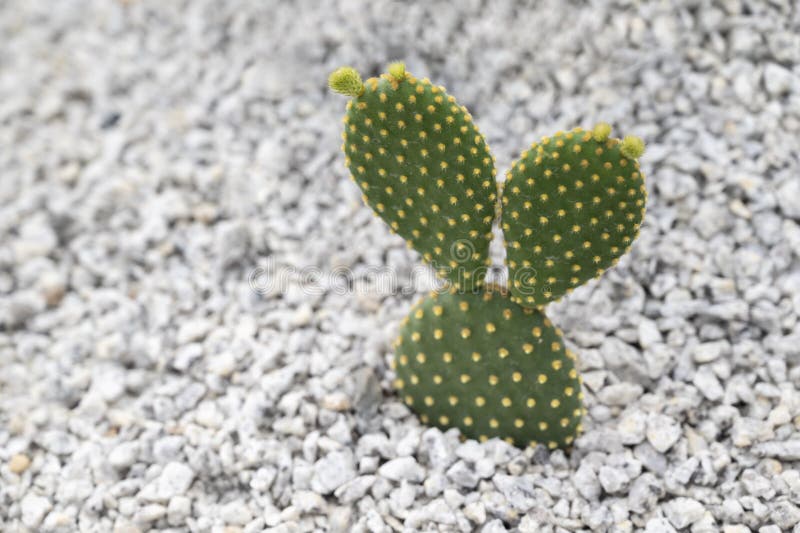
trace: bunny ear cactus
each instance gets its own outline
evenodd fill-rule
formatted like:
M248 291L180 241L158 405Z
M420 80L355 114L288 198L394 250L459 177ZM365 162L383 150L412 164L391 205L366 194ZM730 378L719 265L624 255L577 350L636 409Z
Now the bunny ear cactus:
M347 166L363 194L364 201L419 253L451 285L448 292L430 295L412 309L402 326L392 365L397 375L395 386L408 406L418 413L423 423L459 428L464 436L482 439L500 437L518 446L544 444L551 448L570 446L581 429L582 391L574 354L566 348L561 332L550 323L541 307L609 269L630 248L644 217L646 191L638 160L645 148L639 138L612 139L610 126L601 123L588 132L579 128L541 139L522 154L508 172L501 202L497 201L494 160L467 110L442 88L408 74L403 63L393 63L386 74L363 81L355 70L346 66L330 74L329 87L350 98L344 120L343 147ZM494 213L502 213L510 281L508 289L485 284Z
M419 80L408 73L401 62L389 67L389 73L362 83L359 74L347 66L330 75L329 86L336 91L351 96L344 119L343 148L351 175L362 191L364 201L436 269L440 275L459 287L476 287L482 284L489 262L488 252L497 198L494 162L483 137L473 123L471 115L440 87L432 84L426 79Z

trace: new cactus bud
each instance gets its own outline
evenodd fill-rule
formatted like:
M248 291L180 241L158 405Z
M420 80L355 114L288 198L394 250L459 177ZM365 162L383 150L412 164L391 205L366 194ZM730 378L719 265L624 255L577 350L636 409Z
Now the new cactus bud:
M355 181L362 190L365 202L434 267L439 275L461 287L475 287L482 283L489 262L488 251L497 198L494 162L484 139L472 121L471 114L441 87L432 84L426 79L417 79L407 72L403 63L393 63L388 74L369 79L360 87L360 77L351 69L339 69L331 75L330 85L334 90L354 97L347 105L343 146L347 165Z
M637 159L645 152L645 145L641 138L629 135L624 138L620 146L620 152L626 157L633 160Z
M541 306L558 298L613 266L630 247L637 235L645 212L646 188L637 158L644 152L644 143L637 137L628 136L622 141L610 137L611 128L606 124L598 124L592 131L574 130L544 138L523 153L508 172L502 199L502 227L505 235L510 289L515 301L526 306Z
M336 92L347 96L356 97L364 92L364 85L358 72L353 67L341 67L330 74L328 82L329 87Z
M498 436L520 447L541 443L551 448L570 446L579 430L582 413L581 384L575 366L575 356L566 348L559 332L541 311L522 307L511 301L506 291L494 286L488 286L478 292L431 294L414 307L405 321L396 344L395 365L397 379L395 384L406 404L419 414L422 421L443 428L458 427L465 436L482 440Z

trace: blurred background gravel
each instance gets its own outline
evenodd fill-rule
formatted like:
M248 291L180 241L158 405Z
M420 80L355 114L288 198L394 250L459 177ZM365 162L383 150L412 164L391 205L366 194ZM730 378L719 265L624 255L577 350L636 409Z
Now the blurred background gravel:
M800 532L800 92L800 10L793 0L455 2L321 1L0 1L0 530L113 532L478 531ZM617 268L552 308L551 314L581 357L587 408L586 431L570 454L459 440L457 433L424 428L392 394L387 363L398 322L417 295L381 289L369 272L388 265L397 285L423 291L414 254L360 203L358 190L347 178L339 148L344 99L326 91L327 73L349 63L370 77L402 58L412 73L440 82L470 108L503 170L522 148L545 133L606 120L621 134L640 134L649 144L643 162L651 197L641 238ZM325 274L350 268L355 293ZM275 269L290 273L278 288L267 283Z

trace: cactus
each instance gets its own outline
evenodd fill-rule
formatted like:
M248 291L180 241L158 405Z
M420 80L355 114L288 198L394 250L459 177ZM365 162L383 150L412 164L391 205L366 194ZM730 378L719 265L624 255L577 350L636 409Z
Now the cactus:
M557 133L534 144L513 164L507 176L502 199L502 227L505 235L511 292L516 302L525 305L541 306L559 297L615 265L621 255L628 251L637 234L645 212L646 190L637 159L644 150L643 142L635 137L627 137L622 141L610 138L610 125L600 124L591 132L577 128L567 133Z
M471 114L441 87L433 85L426 79L419 80L407 73L402 63L395 63L389 67L389 73L362 83L358 73L347 66L330 75L329 86L336 91L352 97L348 103L343 136L346 163L354 180L362 190L364 201L433 266L439 274L457 286L476 287L483 282L489 261L488 254L497 197L494 163L483 137L473 123Z
M599 123L591 132L577 129L546 138L523 153L508 172L501 202L497 202L494 161L468 112L441 88L409 75L402 63L393 63L386 74L363 81L354 68L342 67L329 76L330 88L348 97L343 146L347 165L367 204L451 283L447 293L433 293L413 308L401 327L392 364L397 374L395 386L408 406L418 413L423 423L459 428L464 436L482 439L500 437L519 446L541 443L553 448L570 446L580 429L582 392L573 353L566 349L561 332L550 323L541 307L613 266L635 239L644 214L646 191L637 159L645 149L640 138L611 139L611 126ZM494 213L502 212L510 283L508 289L484 283Z
M395 384L406 404L418 412L422 421L444 428L455 426L466 436L482 440L497 436L517 445L545 444L551 448L570 445L580 427L582 394L573 353L565 347L561 334L541 311L522 307L511 301L506 291L498 287L488 286L479 292L459 292L433 293L415 306L405 320L396 343L395 367L397 375Z

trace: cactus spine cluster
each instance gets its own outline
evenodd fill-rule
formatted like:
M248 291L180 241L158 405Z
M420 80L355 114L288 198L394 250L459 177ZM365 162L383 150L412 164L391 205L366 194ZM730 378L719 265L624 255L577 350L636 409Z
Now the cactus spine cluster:
M392 365L396 372L395 386L405 403L419 414L422 423L459 428L464 436L483 440L497 436L519 446L544 444L551 448L570 446L581 429L582 395L575 355L566 348L561 332L553 326L541 308L613 266L636 238L644 215L646 191L638 161L645 144L637 137L610 138L611 127L603 123L587 131L578 128L541 139L522 154L507 173L501 202L498 197L493 156L468 111L441 87L409 74L402 63L393 63L386 74L363 81L354 69L344 66L331 74L328 85L335 91L351 97L344 120L343 147L346 164L366 203L450 284L447 292L433 292L416 305L402 324ZM501 215L509 270L509 288L485 284L493 221Z

